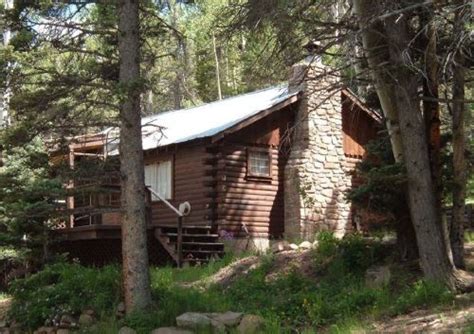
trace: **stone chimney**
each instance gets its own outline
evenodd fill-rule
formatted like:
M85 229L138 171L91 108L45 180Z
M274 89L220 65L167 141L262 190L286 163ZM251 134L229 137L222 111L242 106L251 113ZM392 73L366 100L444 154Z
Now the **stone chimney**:
M285 238L297 238L312 239L316 232L324 230L333 230L338 237L344 235L349 224L350 210L350 205L344 201L345 193L349 186L351 178L346 167L343 144L341 93L336 87L338 80L337 74L329 67L323 64L320 56L313 52L318 50L318 44L312 43L306 46L310 52L309 56L292 67L289 82L290 91L300 90L303 94L297 114L292 138L290 155L285 170Z

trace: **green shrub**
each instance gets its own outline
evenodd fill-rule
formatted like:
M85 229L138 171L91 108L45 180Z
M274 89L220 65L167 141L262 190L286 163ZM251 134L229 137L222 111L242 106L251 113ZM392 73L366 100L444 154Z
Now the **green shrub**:
M372 265L382 260L384 255L383 248L380 243L374 242L370 242L365 239L359 234L354 233L348 235L340 241L339 246L340 254L346 271L359 273L363 272Z
M120 300L121 281L119 268L115 266L107 266L100 269L83 267L78 264L59 263L47 266L43 270L27 278L13 282L10 291L14 301L9 312L9 317L16 320L24 326L30 328L34 328L42 325L46 322L52 321L53 317L65 313L76 314L87 308L91 308L100 314L112 312Z
M318 247L314 254L314 261L318 272L327 272L332 276L336 276L348 274L354 274L359 275L372 265L383 260L385 253L380 243L376 242L372 242L363 238L360 234L354 233L348 235L342 239L338 239L330 232L322 232L317 235Z
M396 300L392 308L393 313L400 314L411 310L415 308L427 307L439 304L445 304L453 300L454 296L445 286L435 282L421 280L403 290Z

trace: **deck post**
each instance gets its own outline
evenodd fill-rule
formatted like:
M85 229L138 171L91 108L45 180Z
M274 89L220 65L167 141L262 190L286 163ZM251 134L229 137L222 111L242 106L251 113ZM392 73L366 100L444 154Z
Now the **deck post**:
M182 266L183 256L182 247L182 243L183 235L182 237L183 221L183 216L178 216L177 233L177 247L178 259L177 264L178 268L181 268Z

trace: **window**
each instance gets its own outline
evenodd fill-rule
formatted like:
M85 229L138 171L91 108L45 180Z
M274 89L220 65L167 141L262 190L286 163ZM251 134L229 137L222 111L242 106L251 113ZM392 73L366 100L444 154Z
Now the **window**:
M270 151L266 149L249 149L248 151L247 172L247 176L251 177L255 177L270 178L271 176L271 158Z
M156 192L158 193L166 199L172 199L172 164L171 160L161 162L148 165L145 166L145 185L152 188ZM156 201L160 199L156 196L152 194L152 200Z

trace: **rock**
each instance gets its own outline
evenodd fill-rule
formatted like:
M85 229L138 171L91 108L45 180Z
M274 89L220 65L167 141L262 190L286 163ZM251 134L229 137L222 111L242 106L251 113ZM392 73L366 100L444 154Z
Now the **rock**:
M72 316L67 314L63 314L60 319L59 326L63 328L72 327L76 326L76 319Z
M116 313L116 317L120 318L124 317L125 313L125 304L122 302L120 302L117 306Z
M316 240L312 243L312 247L316 249L317 248L319 244L318 240Z
M226 327L223 323L213 319L211 319L211 321L212 333L217 334L225 334L226 332Z
M56 334L69 334L71 333L69 329L60 328L62 329L57 329Z
M125 311L126 311L124 302L120 302L117 306L117 312L125 313Z
M312 243L308 241L303 241L301 244L300 242L299 249L311 249L312 247Z
M373 288L379 288L384 286L388 284L390 280L391 276L391 272L389 266L378 266L376 267L372 267L368 269L367 270L365 274L365 280L366 286Z
M80 316L78 321L79 325L84 326L89 326L95 322L95 318L91 315L84 313L83 312Z
M44 326L37 329L37 330L32 333L36 334L54 334L56 331L54 327L48 327Z
M175 327L163 327L161 328L155 329L150 333L153 334L193 334L194 332L188 330L182 329Z
M286 241L280 241L275 243L274 243L271 248L272 253L276 253L288 250L290 250L290 244Z
M237 326L240 322L243 316L243 313L234 312L228 311L229 312L213 314L212 316L211 316L213 320L215 320L225 325L225 326L232 327Z
M178 327L190 328L194 329L195 328L210 327L211 325L211 319L207 316L203 314L199 313L192 312L188 312L181 315L176 318L176 322Z
M297 250L298 249L298 245L297 245L293 243L289 245L290 249L293 250Z
M241 334L251 334L258 333L262 332L262 330L265 324L265 322L263 318L259 316L255 315L244 315L238 327L237 328L237 332Z
M459 305L465 307L465 306L467 307L473 304L474 304L474 292L470 292L472 293L468 293L455 296L455 301L456 305Z
M133 329L129 327L125 326L123 328L122 326L118 332L118 334L136 334L137 332Z
M96 315L96 312L92 309L87 309L85 310L81 313L89 315L93 317L97 316Z

